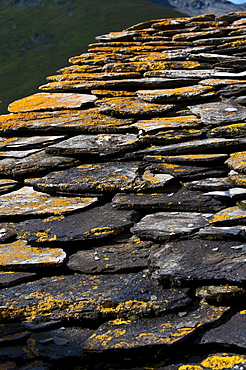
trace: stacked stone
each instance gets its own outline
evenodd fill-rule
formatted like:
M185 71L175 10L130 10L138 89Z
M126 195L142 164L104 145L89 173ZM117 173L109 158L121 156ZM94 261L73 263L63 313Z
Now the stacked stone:
M58 75L48 77L48 83L40 88L41 92L11 103L8 114L0 117L1 138L0 145L0 215L1 219L0 246L0 320L0 368L5 369L163 369L167 370L246 369L246 258L246 153L245 149L246 123L246 13L231 13L222 16L206 15L190 18L155 20L133 26L126 30L97 37L98 42L89 46L89 52L70 59L71 65L60 70Z

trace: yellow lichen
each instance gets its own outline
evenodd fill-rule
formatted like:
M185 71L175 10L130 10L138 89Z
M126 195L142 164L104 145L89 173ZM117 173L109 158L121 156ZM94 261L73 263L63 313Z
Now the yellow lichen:
M234 365L244 362L245 362L245 358L241 356L211 356L213 357L209 357L202 362L201 365L205 367L208 367L214 370L218 370L223 369L230 368Z

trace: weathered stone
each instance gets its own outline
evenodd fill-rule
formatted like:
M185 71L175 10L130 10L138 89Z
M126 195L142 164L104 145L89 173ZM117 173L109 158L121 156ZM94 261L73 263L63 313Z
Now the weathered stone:
M15 239L17 235L14 224L8 223L0 223L0 243L5 243L11 241Z
M213 215L213 216L210 220L210 224L216 225L220 226L220 225L224 226L231 225L245 224L246 220L246 210L243 209L237 206L226 208L225 209Z
M160 249L154 253L150 255L150 268L154 276L164 283L168 283L172 285L180 285L193 282L206 281L224 281L230 283L245 283L246 276L245 263L245 245L240 245L239 241L216 241L193 239L195 240L175 241L167 243Z
M204 195L209 196L211 196L220 199L226 199L230 198L234 199L234 198L238 199L243 198L246 196L246 189L242 188L232 188L227 190L221 191L223 190L217 191L212 191L204 194Z
M237 123L226 126L223 126L214 128L210 131L208 135L212 137L214 136L219 137L245 137L246 135L246 124L244 123Z
M204 87L206 86L193 86L187 87L168 89L158 90L147 90L137 91L137 95L139 98L151 103L167 102L166 103L183 101L190 100L200 99L210 97L214 94L214 89L210 86Z
M204 191L208 191L229 189L233 187L234 186L233 182L230 178L226 177L222 177L224 178L210 178L194 181L189 182L184 184L187 189Z
M110 116L105 116L104 114L100 114L98 108L91 108L84 111L76 110L70 110L72 111L65 110L50 112L34 112L11 114L0 116L0 128L2 132L12 133L16 131L24 132L28 131L35 132L67 132L96 133L100 132L105 133L123 132L129 130L129 126L132 122L132 120L128 119L121 120Z
M139 120L135 123L132 126L145 133L154 133L160 131L176 129L184 129L188 128L193 129L197 129L201 127L201 121L194 116L190 115L190 116L168 117L158 118L154 118L147 120Z
M236 347L241 348L246 348L246 335L245 337L246 329L246 310L239 312L235 315L229 320L225 323L220 326L221 327L211 329L201 337L201 343L217 344Z
M27 157L31 155L39 152L43 150L39 148L40 149L36 149L20 150L16 150L0 151L0 158L4 159L5 158L15 158L19 159Z
M167 240L171 238L184 235L189 234L207 225L209 220L210 214L206 214L187 212L157 212L143 217L141 221L136 224L132 227L131 232L136 234L141 237L148 238L156 240Z
M15 190L20 187L20 183L16 182L18 181L7 179L1 179L0 182L0 194L3 194Z
M113 198L112 202L114 207L118 209L158 209L163 211L167 211L169 210L173 211L202 212L215 212L224 208L223 204L220 202L215 200L211 197L210 199L204 196L202 192L190 191L185 189L181 189L176 192L168 193L151 193L145 194L141 193L133 194L118 194Z
M242 175L238 174L235 172L236 173L232 173L234 174L230 176L231 181L237 186L246 186L246 175Z
M101 113L110 115L114 116L127 117L137 117L141 118L142 117L157 116L170 110L175 106L172 104L165 104L167 105L159 104L153 104L141 101L135 98L114 98L107 100L98 102L97 105L99 105L100 111Z
M238 152L230 155L230 158L225 162L228 166L229 168L239 172L242 173L246 173L246 152Z
M53 215L60 215L70 213L81 210L97 202L97 197L78 197L74 198L49 196L49 195L39 192L35 191L29 187L25 187L5 195L0 195L0 218L18 217L33 216L38 217L43 217Z
M159 131L158 133L154 134L153 133L149 134L141 135L141 141L145 144L165 144L165 145L182 142L184 141L196 139L201 137L205 134L202 130L186 129L182 129L184 130L179 130Z
M32 247L20 240L15 241L15 242L7 244L1 244L0 247L1 252L0 263L0 270L23 270L34 269L40 267L52 267L61 266L64 262L66 258L66 253L62 249L54 248L42 248Z
M2 136L0 143L0 150L22 150L42 147L48 145L46 144L51 144L60 141L65 138L63 137L65 136L34 136L30 137L26 137L22 138L23 137L3 138Z
M144 159L148 161L170 163L175 163L194 164L194 166L204 164L208 164L216 162L223 162L228 158L228 154L195 154L191 155L187 154L182 154L184 155L168 156L145 156L145 158Z
M139 140L137 135L131 134L119 135L121 134L102 134L100 135L80 135L50 146L46 150L46 154L59 155L97 154L101 156L112 155L133 149L137 148L139 144Z
M153 71L149 71L144 74L145 77L159 77L175 79L178 78L194 78L194 80L196 80L208 78L214 75L215 71L215 70L211 69L207 69L203 70L199 69L191 70L182 69L178 70L178 69L174 70L170 70L166 69L166 70ZM188 63L190 62L183 62L183 65L188 67Z
M202 122L206 125L210 124L215 125L224 125L228 123L233 123L244 122L246 118L246 109L235 102L230 100L226 101L213 103L200 104L189 107L190 111L194 114L198 116L198 118L202 120ZM213 113L211 116L211 111Z
M65 73L60 74L47 77L47 81L63 81L68 80L72 81L81 80L106 80L104 81L111 80L123 79L134 78L138 78L142 77L140 73L136 72L115 72L93 73L88 73L76 71L73 69L72 71L66 70Z
M160 315L171 309L176 309L185 307L191 301L188 297L188 289L163 289L155 280L144 277L142 273L137 274L119 275L80 275L60 276L48 278L44 278L34 282L27 283L1 291L0 305L3 306L1 314L1 319L17 319L30 322L34 321L38 318L40 322L62 319L66 321L70 319L88 319L95 320L99 318L116 318L117 316L127 319L132 315L137 315L138 317Z
M3 288L9 287L15 285L33 280L37 277L36 273L26 272L21 272L5 271L1 271L0 274L0 287Z
M8 110L11 112L18 112L41 111L48 111L53 110L51 111L62 109L77 109L81 107L90 105L96 101L97 97L93 95L80 94L66 93L55 93L51 94L47 93L38 93L33 95L32 95L14 102L9 105Z
M135 349L149 349L153 346L161 347L169 346L175 343L178 343L189 337L197 331L199 327L216 322L229 308L205 305L201 305L196 311L191 312L184 317L180 317L176 314L169 314L159 318L155 318L148 320L140 320L136 322L124 322L121 324L116 322L112 322L104 324L86 341L84 346L85 350L95 352L106 350L110 350Z
M39 243L50 242L54 243L67 242L106 238L121 234L130 228L133 224L134 216L134 212L130 211L118 211L112 208L111 204L105 204L107 205L95 207L84 212L80 212L67 216L63 216L53 217L42 220L30 220L24 221L18 224L17 229L21 237L32 243ZM64 198L67 199L72 199L76 202L76 198ZM86 198L88 199L92 199L92 205L95 198ZM64 212L63 207L59 212ZM77 198L77 204L78 202L80 198ZM78 205L77 212L79 209L79 203Z
M214 227L212 226L203 228L198 231L197 235L203 239L218 240L222 239L223 240L233 239L244 240L246 239L246 226L239 226L235 225L237 226L225 227Z
M68 264L69 269L79 272L88 274L113 273L120 273L133 272L139 270L147 269L148 265L148 258L151 251L158 247L151 242L147 241L141 241L140 239L132 237L131 239L113 244L107 245L89 250L79 251L76 253L69 257Z
M109 162L107 163L82 165L74 168L63 171L50 173L50 174L36 181L34 185L35 189L47 192L57 192L64 193L68 192L72 193L91 192L100 192L131 191L137 191L149 189L161 188L170 183L173 178L171 175L163 174L154 174L146 170L141 175L141 164L138 162Z
M208 286L200 287L196 289L196 296L205 300L209 303L227 305L231 305L237 303L241 300L242 302L244 298L245 300L246 290L242 288L237 286L225 285L221 285L217 286Z
M0 160L0 174L10 176L16 177L20 177L33 174L40 173L48 172L54 168L67 168L80 163L78 159L59 156L49 156L45 154L45 150L37 153L30 155L24 158L19 158L17 161L16 158L7 158Z

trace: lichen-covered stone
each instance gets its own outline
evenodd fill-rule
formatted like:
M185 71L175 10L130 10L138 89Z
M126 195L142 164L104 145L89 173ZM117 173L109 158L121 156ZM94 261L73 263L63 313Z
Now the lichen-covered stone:
M28 149L37 148L45 146L49 144L55 143L64 139L64 136L34 136L30 137L24 137L3 138L2 136L0 143L0 149L1 151L6 150L23 150Z
M233 153L231 154L229 159L225 162L228 166L229 168L239 172L240 173L245 174L246 172L246 152L236 152L238 153Z
M209 303L218 304L229 305L234 304L237 302L245 300L246 290L240 287L236 286L226 285L213 286L209 285L211 286L206 286L200 287L196 289L196 296L203 299Z
M154 133L160 131L176 129L184 129L188 128L193 129L197 129L202 126L201 125L201 121L194 116L190 115L191 116L170 117L154 118L146 120L139 120L135 123L132 126L146 133Z
M10 192L17 189L21 186L17 181L10 179L1 179L0 182L0 194L4 194L5 193Z
M62 93L52 93L54 94L46 93L38 93L33 95L32 95L14 102L9 105L8 110L11 112L19 112L42 111L46 111L64 109L77 109L81 107L90 105L96 101L97 97L93 95L84 94Z
M33 280L37 277L36 273L31 272L27 272L5 271L1 271L0 274L0 287L3 288L9 287L15 285L25 282L31 281Z
M227 226L232 225L245 224L246 220L246 210L241 208L242 207L235 206L233 207L226 208L219 212L213 215L213 216L210 220L210 224L218 226Z

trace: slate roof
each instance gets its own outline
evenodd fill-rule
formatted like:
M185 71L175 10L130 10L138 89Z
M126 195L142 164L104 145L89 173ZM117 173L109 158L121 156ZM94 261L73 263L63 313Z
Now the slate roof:
M40 88L41 92L11 103L8 114L0 117L1 136L0 147L0 242L0 283L1 331L0 369L160 369L171 370L246 369L246 270L245 266L246 236L246 154L245 147L246 125L246 13L231 13L222 16L206 15L190 18L155 20L135 25L126 30L97 37L98 42L89 46L88 53L70 58L71 65L62 69Z

